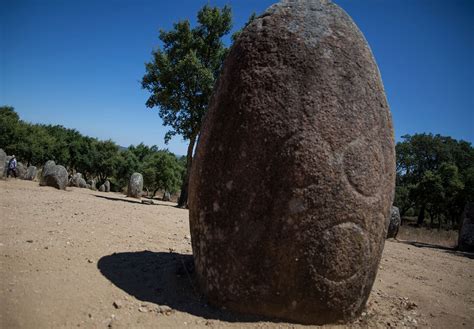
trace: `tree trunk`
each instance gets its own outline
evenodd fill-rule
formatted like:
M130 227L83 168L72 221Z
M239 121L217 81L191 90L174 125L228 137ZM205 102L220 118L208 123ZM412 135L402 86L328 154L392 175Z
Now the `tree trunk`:
M416 226L421 227L423 224L425 216L425 207L424 203L421 207L419 212Z
M187 208L188 206L188 192L190 173L191 173L192 161L193 151L196 139L196 137L192 137L188 146L186 162L186 171L185 178L182 183L180 196L179 198L177 207L182 208Z

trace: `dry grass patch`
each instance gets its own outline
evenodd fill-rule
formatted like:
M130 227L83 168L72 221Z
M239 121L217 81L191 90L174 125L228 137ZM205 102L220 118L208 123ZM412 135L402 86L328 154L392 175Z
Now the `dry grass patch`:
M408 225L400 226L399 232L397 238L401 240L405 240L409 241L418 242L452 248L457 246L458 234L458 230L452 230L420 228Z

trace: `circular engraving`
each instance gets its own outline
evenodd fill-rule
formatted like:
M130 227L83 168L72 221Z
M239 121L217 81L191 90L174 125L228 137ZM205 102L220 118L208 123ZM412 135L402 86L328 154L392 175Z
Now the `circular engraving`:
M357 142L350 146L344 155L344 169L351 186L359 193L367 197L376 195L378 191L382 180L383 170L383 161L382 152L378 144L371 144L369 140L365 142Z
M363 268L369 254L368 241L366 234L361 227L354 223L346 222L335 226L324 231L318 245L318 253L313 256L314 266L318 274L331 281L340 282L348 279L357 274L360 269Z

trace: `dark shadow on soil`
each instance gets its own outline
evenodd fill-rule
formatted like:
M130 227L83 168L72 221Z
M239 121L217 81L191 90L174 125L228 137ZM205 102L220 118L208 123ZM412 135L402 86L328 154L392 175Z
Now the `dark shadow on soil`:
M195 280L193 256L171 252L159 252L143 251L141 252L132 252L116 253L100 258L97 267L105 277L122 290L140 300L161 305L166 305L176 310L189 313L207 319L215 319L230 322L242 322L275 321L275 320L254 316L237 314L215 308L208 305L203 297L199 294Z
M470 259L474 259L474 253L464 252L460 251L455 248L451 248L443 246L425 243L413 241L401 240L397 240L397 242L405 244L407 244L420 248L438 249L444 252L458 256L465 257Z
M176 207L175 205L161 204L162 203L145 204L140 201L141 200L131 198L127 199L110 197L109 196L105 196L94 194L95 197L101 198L113 201L119 201L136 204L136 205L153 206L159 206ZM144 200L148 200L150 199L146 199Z

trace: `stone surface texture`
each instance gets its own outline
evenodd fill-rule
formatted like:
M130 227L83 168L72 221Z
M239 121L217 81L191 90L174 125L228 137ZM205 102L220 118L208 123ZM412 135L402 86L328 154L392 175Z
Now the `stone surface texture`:
M110 192L110 183L107 179L103 185L104 185L105 192Z
M162 198L162 201L169 201L171 200L171 196L169 192L165 191Z
M458 242L458 250L465 251L474 252L474 202L470 202L466 204L463 214L461 226L460 228Z
M143 188L143 178L142 174L138 173L133 173L130 178L128 187L127 196L136 198L140 198Z
M9 163L12 157L13 156L9 156L7 155L6 157L4 169L4 177L6 177L8 172Z
M84 178L80 178L78 181L78 187L83 188L87 188L87 184Z
M58 189L64 190L68 183L68 173L65 167L61 165L54 164L54 161L48 161L43 169L40 185L45 186L49 186L54 187Z
M79 187L79 180L82 179L82 174L80 173L76 173L70 178L69 182L69 186L72 186Z
M16 173L17 171L17 178L21 179L25 179L26 173L27 173L27 169L26 165L25 165L21 162L17 162Z
M6 170L5 170L8 164L6 161L7 161L7 156L6 152L2 149L0 149L0 178L3 178L5 175Z
M99 191L101 192L105 192L106 190L104 184L102 184L101 186L100 184Z
M51 160L48 160L45 164L42 169L40 183L41 186L46 186L45 177L47 177L54 167L56 166L55 161Z
M92 190L97 190L97 186L96 188L97 183L95 179L90 179L88 182L88 183L90 186L89 188Z
M87 188L87 184L81 173L75 173L71 178L68 185L81 188Z
M24 179L27 180L34 180L36 178L37 172L37 167L35 166L29 166L27 169Z
M395 158L392 121L379 71L366 40L349 16L336 5L327 1L284 1L272 6L244 30L231 49L211 100L209 110L203 124L190 179L190 225L194 258L199 287L211 304L235 311L281 318L301 323L318 324L349 321L362 312L374 281L384 244L395 187Z
M400 212L398 207L392 206L390 216L390 220L387 232L387 238L396 238L396 237L398 233L401 222Z

